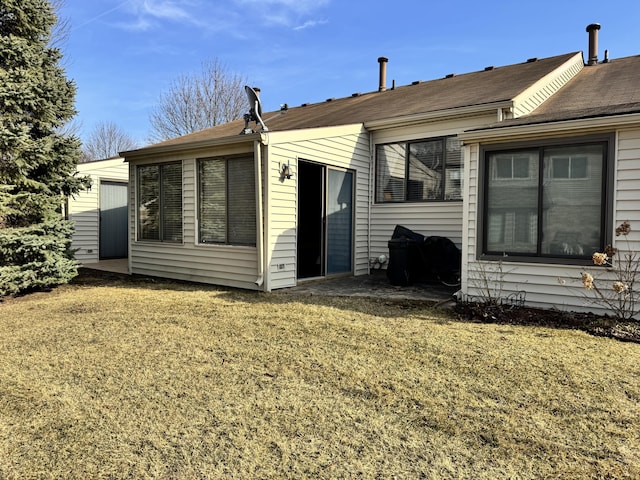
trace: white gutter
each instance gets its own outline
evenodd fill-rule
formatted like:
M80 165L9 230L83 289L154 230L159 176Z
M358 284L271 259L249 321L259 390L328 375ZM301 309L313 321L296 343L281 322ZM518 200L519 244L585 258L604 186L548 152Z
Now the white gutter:
M634 113L574 120L552 121L542 123L499 127L479 130L467 131L458 135L460 139L466 143L482 141L517 140L539 136L548 137L558 135L565 135L569 133L591 131L596 132L609 131L627 126L632 126L640 124L640 114Z
M212 147L256 141L261 141L262 134L251 134L247 135L239 135L195 141L187 143L180 143L165 145L150 146L135 150L120 152L119 155L127 161L131 158L140 158L168 153L182 152L205 149Z
M256 222L257 234L256 238L257 244L257 259L258 275L255 284L260 288L264 282L264 241L263 230L264 226L263 215L262 178L262 145L266 143L266 135L261 135L260 140L255 140L254 145L255 171L256 185Z
M441 110L398 117L372 121L364 123L365 128L369 130L377 130L392 127L399 127L411 125L417 123L442 120L488 113L494 113L498 110L508 110L513 108L513 102L510 100L505 101L495 102L469 106L459 107Z

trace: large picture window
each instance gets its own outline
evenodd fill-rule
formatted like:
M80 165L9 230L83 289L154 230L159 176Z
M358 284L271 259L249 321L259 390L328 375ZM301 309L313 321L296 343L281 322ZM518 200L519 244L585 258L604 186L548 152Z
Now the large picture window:
M508 255L512 257L551 257L572 259L589 259L595 251L602 251L607 237L605 229L607 214L607 163L609 140L551 145L536 145L508 150L484 149L484 199L482 253L486 255Z
M198 160L199 243L243 245L256 246L256 207L254 162L252 157L219 157Z
M137 216L138 228L137 236L138 240L151 240L169 242L182 242L182 163L170 163L166 164L137 166Z
M385 144L376 146L376 202L380 203L391 202L413 202L447 200L462 200L462 158L460 141L455 137L445 137L420 141Z

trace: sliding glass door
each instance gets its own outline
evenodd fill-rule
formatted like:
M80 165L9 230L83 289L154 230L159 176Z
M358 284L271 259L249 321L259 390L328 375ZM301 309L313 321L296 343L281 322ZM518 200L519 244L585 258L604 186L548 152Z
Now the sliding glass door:
M353 269L353 218L354 212L353 203L354 175L352 171L327 166L311 162L299 161L298 210L297 270L298 278L309 278L350 273Z
M327 250L327 275L352 272L353 220L353 173L329 168L328 175L326 202L327 214L326 218Z

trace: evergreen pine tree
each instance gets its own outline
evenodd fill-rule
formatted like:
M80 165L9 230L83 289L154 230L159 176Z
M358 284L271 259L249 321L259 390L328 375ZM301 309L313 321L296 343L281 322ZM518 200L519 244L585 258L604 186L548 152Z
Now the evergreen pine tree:
M76 114L74 105L75 85L65 77L65 72L59 64L62 56L59 50L51 45L51 32L57 21L53 8L48 0L0 0L0 296L66 283L77 274L77 264L70 249L70 238L73 231L72 224L62 218L61 212L64 199L89 186L88 179L74 176L76 165L81 157L80 142L77 138L64 136L59 130Z

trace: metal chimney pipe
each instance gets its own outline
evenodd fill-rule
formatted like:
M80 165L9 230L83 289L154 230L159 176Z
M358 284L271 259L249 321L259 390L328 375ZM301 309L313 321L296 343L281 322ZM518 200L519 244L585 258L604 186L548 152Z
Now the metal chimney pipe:
M388 59L384 57L380 57L379 56L378 61L380 65L379 74L379 92L387 91L386 90L386 70Z
M594 65L598 63L598 31L601 27L600 24L595 23L587 26L586 30L589 34L589 48L588 65Z

